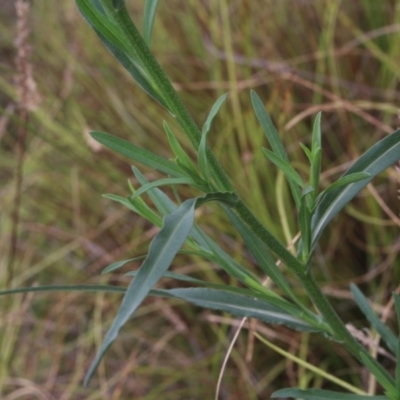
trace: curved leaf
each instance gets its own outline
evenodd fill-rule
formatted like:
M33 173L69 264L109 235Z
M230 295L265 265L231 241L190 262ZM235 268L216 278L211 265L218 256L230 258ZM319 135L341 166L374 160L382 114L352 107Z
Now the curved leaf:
M331 221L354 196L359 192L377 175L386 169L395 162L400 159L400 129L382 139L361 156L357 160L346 172L342 177L350 175L354 173L363 172L369 173L370 177L361 181L349 184L348 186L338 188L331 191L322 197L313 217L312 228L312 248L314 248L327 224Z
M116 338L120 330L144 299L149 293L151 289L159 280L169 267L176 254L185 242L193 225L196 199L189 199L184 202L176 211L165 217L164 226L151 242L149 252L138 273L129 286L116 316L110 329L106 335L100 348L85 377L84 384L86 385L93 374L104 354Z

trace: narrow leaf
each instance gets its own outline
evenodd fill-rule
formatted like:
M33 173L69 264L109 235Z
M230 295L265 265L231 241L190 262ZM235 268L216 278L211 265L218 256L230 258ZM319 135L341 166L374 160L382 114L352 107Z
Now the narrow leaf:
M286 151L280 138L279 134L274 125L261 100L255 92L251 90L251 99L254 110L263 130L272 149L274 153L287 162L289 160Z
M337 188L323 196L314 214L312 229L312 248L314 248L320 237L324 228L358 192L359 192L377 175L394 163L400 158L400 128L377 143L361 156L356 161L343 176L346 176L355 173L362 172L369 173L370 177L361 181Z
M177 160L177 164L183 169L192 177L200 178L197 172L195 167L190 158L183 149L167 123L168 122L164 121L164 129L167 135L168 140L171 148Z
M289 182L290 183L291 181L301 187L303 187L304 183L301 177L300 176L294 169L289 162L276 155L276 154L269 150L265 148L262 148L262 150L269 160L277 166L285 175Z
M220 108L225 100L228 94L224 94L216 101L211 110L207 118L202 130L201 138L198 150L198 166L202 173L203 177L207 182L211 182L211 177L210 168L208 164L207 153L207 139L208 133L210 129L212 121L218 112Z
M310 253L311 233L311 216L309 208L307 202L307 194L302 196L301 201L299 212L299 221L301 236L301 254L303 262L307 262L309 258Z
M85 377L84 384L86 385L96 369L101 359L118 335L119 331L148 294L152 288L167 270L175 256L186 240L193 226L196 199L189 199L184 202L175 212L165 217L164 226L151 242L149 252L136 277L131 283L128 288L116 317Z
M109 148L124 156L169 175L176 177L185 177L181 170L173 163L151 152L136 146L127 141L106 133L95 131L91 132L91 136L100 143Z
M279 268L276 264L268 249L265 245L233 211L227 207L222 207L230 220L244 241L247 248L255 259L258 264L265 274L271 278L271 279L283 292L294 300L298 301L290 287L286 279Z
M252 89L251 94L251 99L254 110L262 128L271 147L274 153L282 159L289 162L288 156L278 133L274 125L261 100L256 93ZM290 188L297 207L299 206L300 202L301 193L299 189L296 185L289 181Z
M397 348L396 357L397 357L395 373L395 381L397 392L400 393L400 332L397 339ZM394 298L395 302L395 309L396 311L399 328L399 333L400 331L400 297L395 293L393 293Z
M321 112L318 112L315 119L313 127L312 142L312 152L313 152L317 151L315 150L322 147L321 136Z
M378 318L373 310L369 304L366 298L356 285L352 284L350 285L352 294L358 306L363 313L371 324L372 326L379 334L385 342L389 349L395 354L397 350L397 344L398 340L391 330Z
M323 195L339 187L348 185L352 183L358 182L368 178L371 176L369 173L363 172L358 172L343 176L340 178L335 182L330 185L323 191Z
M363 363L369 371L373 374L376 379L385 390L385 392L389 397L393 399L398 398L396 394L396 389L394 385L394 380L385 369L368 354L360 352L360 357Z
M145 5L144 13L143 28L143 37L148 46L150 47L151 39L152 28L153 26L156 9L158 4L158 0L146 0Z
M300 398L304 400L389 400L389 398L385 396L374 396L355 394L349 394L341 392L336 392L327 390L315 389L311 389L303 390L295 388L289 388L287 389L282 389L275 392L271 395L271 398L277 398L284 399L291 398Z
M301 320L285 312L281 309L265 301L226 291L203 288L189 288L185 289L171 289L169 292L173 295L202 307L223 311L241 317L252 317L270 323L284 325L296 330L305 331L315 331L315 328Z
M194 182L192 178L164 178L166 179L161 179L147 184L138 189L129 199L133 200L150 190L157 187L168 185L190 185L196 187L196 182Z
M118 261L111 264L104 269L101 273L102 275L105 274L109 273L118 269L129 263L145 258L147 256L142 256L138 257L130 259Z
M310 150L310 149L307 148L304 144L300 142L299 144L302 149L306 155L311 165L312 161L312 154Z
M203 204L207 202L213 201L217 201L224 204L228 205L230 207L234 207L238 200L239 199L236 193L226 192L212 192L198 198L196 205L196 208Z
M145 92L146 92L161 104L166 107L165 103L158 93L153 89L147 78L136 60L135 56L125 44L125 41L123 37L116 26L109 20L98 2L94 2L89 0L75 0L81 13L86 20L93 28L105 46L127 70Z

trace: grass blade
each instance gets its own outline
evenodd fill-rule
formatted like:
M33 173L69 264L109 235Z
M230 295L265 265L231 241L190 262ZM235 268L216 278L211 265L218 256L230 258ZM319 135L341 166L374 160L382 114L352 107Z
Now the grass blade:
M356 161L346 172L343 177L356 173L363 172L369 173L370 177L361 181L350 184L344 187L340 187L331 191L322 197L321 201L317 207L313 218L312 229L312 248L314 248L320 237L324 228L342 209L355 195L359 192L377 175L386 169L395 162L400 159L400 128L377 143L361 156Z
M389 398L385 396L374 396L354 394L349 394L341 392L337 392L326 390L317 389L313 389L303 390L295 388L289 388L287 389L282 389L275 392L271 395L271 398L300 398L304 400L369 400L389 400Z
M196 199L189 199L184 202L175 212L165 217L164 222L164 226L151 242L149 252L136 277L131 283L128 288L116 317L87 373L84 382L86 386L97 367L101 359L118 335L119 331L148 294L152 288L167 270L175 256L186 240L193 226Z
M150 167L169 175L176 177L185 177L185 174L173 163L151 152L134 145L127 141L106 133L95 131L90 134L96 141L124 156Z
M351 291L354 298L357 304L370 323L373 328L377 331L393 354L396 354L398 341L396 337L390 329L378 318L373 310L369 304L366 298L358 288L355 284L351 284Z
M147 45L150 47L151 39L152 28L153 26L156 9L158 5L158 0L146 0L145 5L144 13L143 28L143 37Z

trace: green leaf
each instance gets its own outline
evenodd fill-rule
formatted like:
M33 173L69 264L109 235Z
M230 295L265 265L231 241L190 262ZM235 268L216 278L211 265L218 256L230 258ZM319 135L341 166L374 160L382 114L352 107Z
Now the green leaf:
M105 274L109 273L118 269L129 263L139 260L143 259L147 256L143 255L145 256L142 256L125 260L118 261L111 264L104 269L101 273L102 275Z
M373 310L369 304L368 301L361 291L359 290L357 286L352 283L350 286L352 294L358 306L363 313L371 324L371 325L379 334L385 342L389 349L396 355L398 341L396 337L390 329L378 318Z
M137 190L129 199L134 200L146 192L154 188L167 185L190 185L196 187L196 182L194 182L192 178L167 178L163 179L160 179L156 181L146 184Z
M152 210L150 208L141 198L137 198L132 201L128 198L125 198L117 195L111 194L104 194L102 197L118 202L148 220L153 224L159 227L163 226L162 225L162 218L158 215Z
M317 196L319 187L320 176L321 170L321 159L322 157L321 148L317 148L313 151L312 156L312 161L310 171L310 179L309 183L310 185L314 190L313 198L314 200Z
M252 89L251 94L251 99L254 110L262 128L271 147L274 153L282 159L289 162L288 156L278 133L273 123L262 102L256 93ZM300 202L301 192L299 188L294 184L290 180L289 184L291 191L297 207L299 206Z
M172 289L168 292L175 296L205 308L220 310L241 317L252 317L270 323L284 325L296 330L305 331L315 331L315 328L301 320L287 313L278 307L266 301L253 298L228 291L203 288L188 288L186 289Z
M254 233L232 210L227 207L222 207L230 220L244 241L247 248L255 259L258 264L265 274L271 278L271 279L284 293L297 302L297 298L291 289L286 279L274 260L266 246Z
M396 358L397 358L396 364L395 375L395 379L396 389L399 394L400 392L400 334L399 334L397 340ZM393 293L393 295L395 303L395 309L396 311L399 328L399 332L400 332L400 297L395 293Z
M361 181L337 188L323 196L314 214L312 226L312 248L314 248L327 224L341 211L343 207L377 175L394 163L400 158L400 128L377 143L361 156L358 159L348 170L343 177L360 172L370 173L370 177Z
M328 186L322 193L322 195L324 195L333 190L342 186L344 186L348 185L352 183L358 182L368 178L371 176L369 173L363 172L358 172L343 176L340 178L335 182Z
M166 121L164 121L164 129L167 135L168 140L171 148L177 160L177 165L187 172L191 177L195 179L195 178L200 179L199 175L197 172L195 167L190 158L183 149L170 128Z
M315 119L313 127L312 141L312 145L311 148L313 154L316 150L321 148L322 147L321 136L321 117L322 113L318 112Z
M288 161L286 161L271 151L265 148L262 148L262 150L269 160L277 166L285 175L288 180L289 183L293 181L293 184L297 184L298 186L303 187L304 183L301 177L300 176L294 169Z
M103 43L107 48L126 69L136 81L142 89L164 106L167 107L164 101L151 85L133 53L126 44L125 40L118 27L111 22L98 2L94 2L90 0L76 0L76 2L80 11L83 16L92 27Z
M95 131L90 134L95 140L107 147L124 156L169 175L176 177L185 177L180 168L173 163L151 152L136 146L127 141L106 133Z
M302 262L308 262L310 254L311 232L311 215L310 210L307 203L307 196L310 192L302 195L301 202L299 212L299 223L301 235L301 248Z
M151 39L152 28L153 26L156 9L158 4L158 0L146 0L145 5L144 13L143 28L143 37L148 46L150 47Z
M230 207L234 207L238 200L239 199L236 193L226 192L212 192L198 198L196 205L196 208L200 206L205 203L212 201L216 201L227 205Z
M360 357L363 363L368 370L373 374L376 379L385 390L385 394L392 399L398 399L396 388L395 388L393 379L385 369L375 360L367 353L367 354L360 352Z
M224 94L216 101L211 110L202 129L201 138L198 150L198 164L199 168L202 173L203 177L207 182L211 182L211 175L207 157L207 136L211 126L212 121L218 112L220 108L225 100L228 94Z
M299 144L302 149L306 155L311 165L312 161L312 154L310 150L310 149L307 148L304 144L300 142Z
M129 286L123 300L116 317L86 375L84 383L86 385L96 369L101 359L118 335L119 331L148 294L152 288L167 270L175 256L186 240L194 223L194 216L196 199L189 199L184 202L175 212L165 217L164 222L164 226L151 242L149 252L136 277Z
M311 389L303 390L295 388L289 388L287 389L282 389L275 392L271 395L271 398L278 398L282 399L285 398L300 398L304 400L389 400L389 398L385 396L374 396L354 394L349 394L341 392L336 392L327 390L315 389Z

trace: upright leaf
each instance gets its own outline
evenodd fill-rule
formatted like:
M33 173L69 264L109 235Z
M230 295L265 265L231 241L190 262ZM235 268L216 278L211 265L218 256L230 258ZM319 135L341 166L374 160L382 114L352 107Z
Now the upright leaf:
M144 13L143 28L143 37L148 46L150 47L151 39L152 28L153 26L156 9L158 4L158 0L146 0L145 5Z
M228 94L224 94L216 101L211 110L207 118L202 130L202 134L198 150L198 162L199 168L203 174L203 178L208 182L211 182L211 177L210 168L208 164L207 153L207 136L211 126L212 121L218 112L220 108L225 100Z
M164 226L151 242L148 254L135 278L129 286L123 299L119 310L99 350L86 375L84 383L86 385L97 367L101 359L118 335L119 331L148 294L152 288L168 269L175 256L186 240L193 225L196 199L189 199L184 202L175 212L167 216L164 221Z
M352 283L350 286L352 294L357 304L368 320L371 324L371 325L379 334L385 342L389 349L395 354L397 350L397 339L393 333L377 316L369 304L368 301L361 291L359 290L357 286Z
M400 332L397 339L397 348L396 357L397 357L395 373L395 382L397 391L400 395ZM399 333L400 331L400 297L395 293L393 293L394 298L395 302L395 307L397 318L399 329Z
M255 91L251 91L251 99L254 110L263 130L272 149L275 154L285 161L289 162L288 156L278 133L269 115L265 109L264 105L258 96ZM290 181L289 180L289 185L294 199L297 207L299 207L300 203L301 192L297 185Z
M312 231L312 248L314 248L327 224L341 211L343 207L377 175L386 169L395 162L400 159L400 128L377 143L361 156L357 160L346 172L343 177L356 173L363 172L371 174L369 178L335 189L323 196L313 216Z

